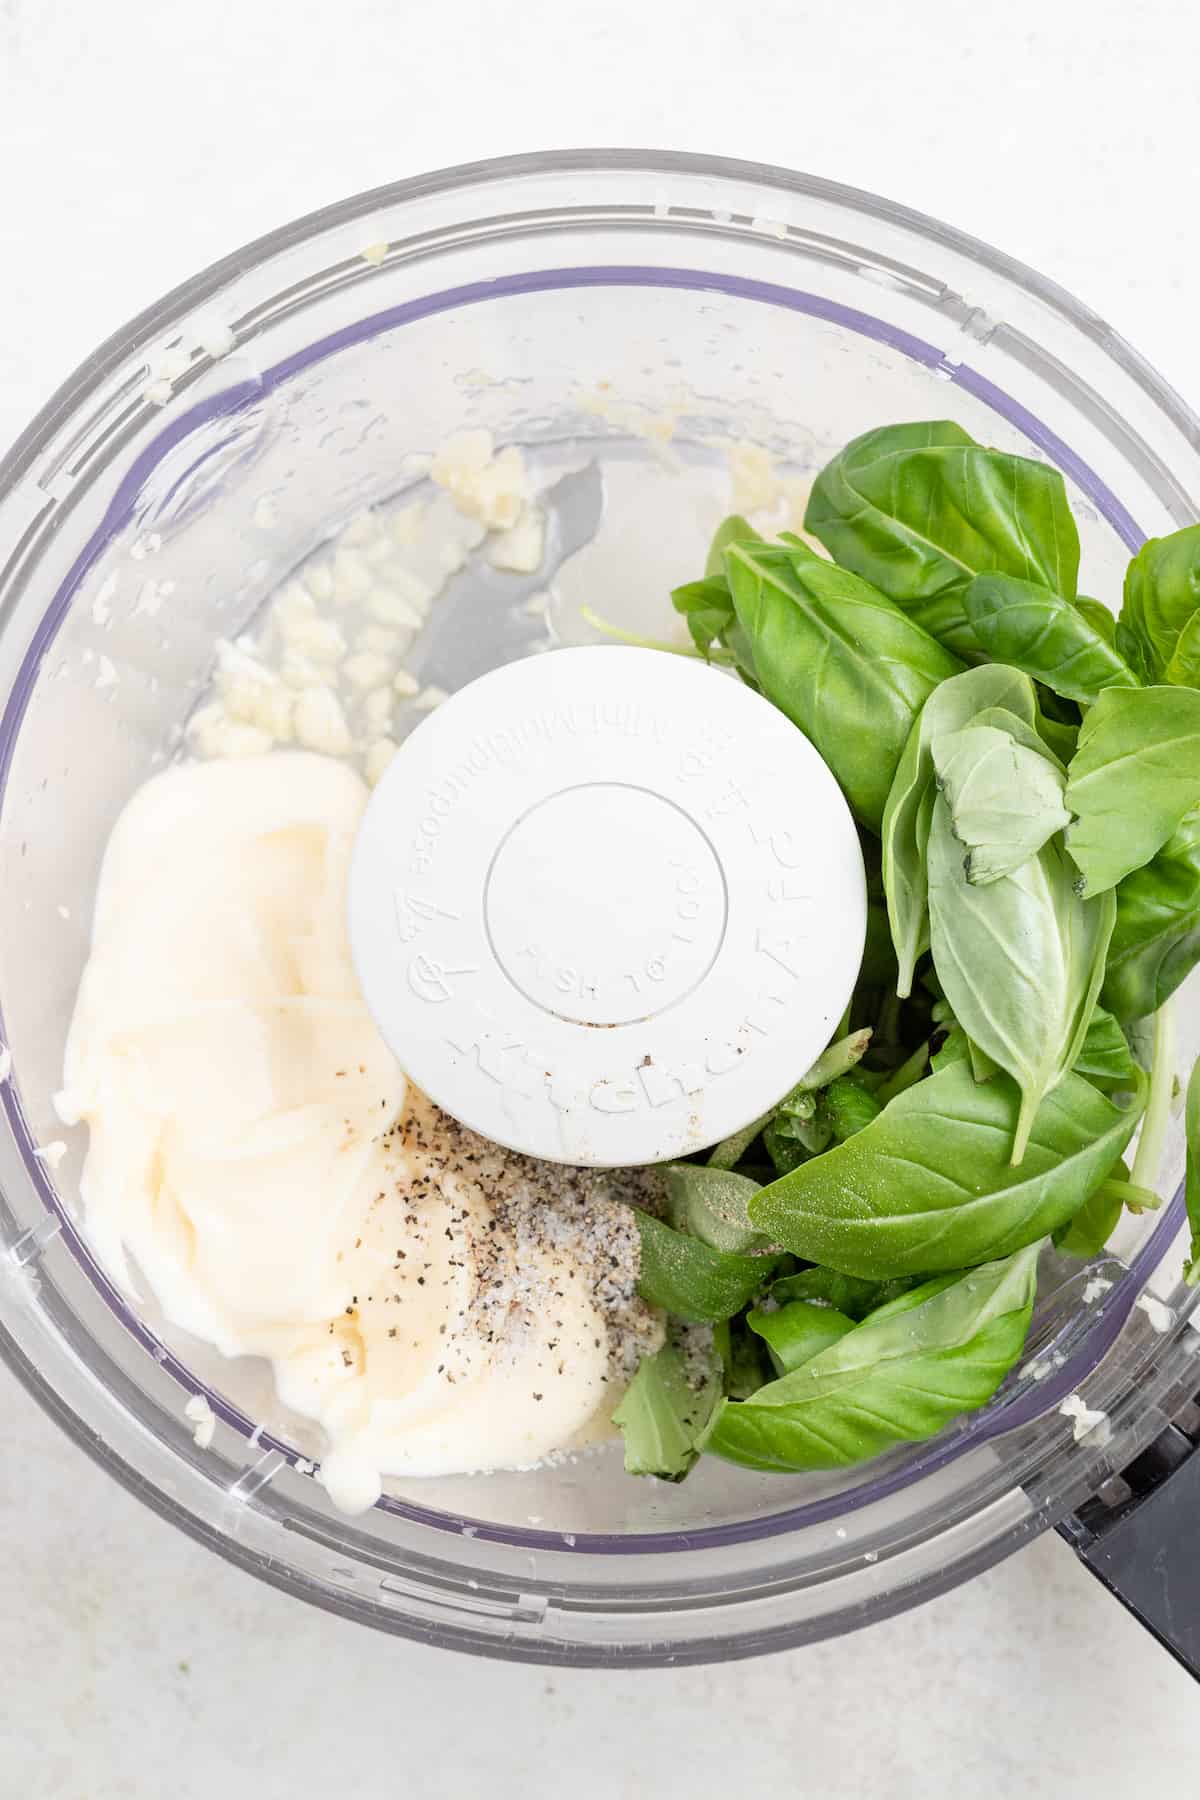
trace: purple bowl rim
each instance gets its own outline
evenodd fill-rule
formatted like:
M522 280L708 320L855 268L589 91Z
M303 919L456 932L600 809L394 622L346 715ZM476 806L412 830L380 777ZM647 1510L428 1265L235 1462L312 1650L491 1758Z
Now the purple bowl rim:
M136 458L36 628L10 691L0 723L0 808L5 795L16 739L43 659L62 623L74 593L115 532L129 522L146 479L173 447L200 426L248 407L307 367L383 333L454 308L541 291L629 285L716 292L816 317L886 345L971 393L1016 428L1085 493L1131 553L1140 548L1146 536L1102 479L1060 436L968 363L955 361L931 343L884 320L803 290L711 271L643 265L598 265L544 270L463 284L371 314L278 362L253 381L234 384L173 417ZM695 1551L768 1538L840 1517L908 1488L969 1450L1047 1413L1091 1372L1115 1342L1145 1279L1161 1258L1154 1246L1172 1239L1184 1220L1183 1185L1097 1316L1086 1343L1050 1377L1014 1402L992 1403L902 1469L840 1495L755 1519L685 1532L610 1534L519 1530L382 1497L379 1510L425 1527L517 1548L606 1555ZM69 1251L120 1323L189 1394L203 1394L221 1420L249 1441L255 1423L195 1378L130 1309L94 1257L45 1172L12 1081L0 1087L0 1099L31 1182L61 1230ZM294 1448L262 1431L255 1442L264 1454L279 1454L292 1466L301 1458ZM0 468L0 482L24 445L22 439ZM731 165L743 175L748 165Z

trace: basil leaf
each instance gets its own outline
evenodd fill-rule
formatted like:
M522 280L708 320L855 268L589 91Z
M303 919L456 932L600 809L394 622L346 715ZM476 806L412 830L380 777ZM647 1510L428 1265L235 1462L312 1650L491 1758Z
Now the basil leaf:
M936 1073L957 1063L964 1062L970 1064L971 1060L969 1039L961 1027L956 1024L950 1029L941 1047L931 1056L930 1063L931 1072Z
M1188 1086L1185 1107L1186 1169L1185 1178L1185 1195L1188 1220L1191 1232L1190 1259L1185 1269L1185 1278L1189 1285L1200 1285L1200 1058L1193 1066Z
M754 1257L717 1251L701 1241L668 1226L640 1210L635 1215L641 1239L641 1266L637 1292L645 1299L679 1320L692 1323L711 1323L731 1317L764 1289L778 1269L779 1257L769 1256Z
M1122 1155L1137 1122L1138 1107L1122 1111L1086 1079L1070 1073L1046 1096L1033 1123L1025 1159L1018 1170L1007 1159L1021 1104L1016 1084L1000 1072L988 1083L977 1083L966 1060L945 1067L892 1101L877 1120L849 1140L762 1189L750 1204L754 1224L798 1256L869 1280L958 1268L1008 1253L1055 1230L1073 1216Z
M788 1122L783 1117L772 1120L763 1131L764 1145L777 1175L788 1173L808 1160L810 1153L790 1128Z
M730 545L740 542L762 542L762 535L742 515L733 514L726 517L717 528L711 540L705 566L705 577L724 577L724 552Z
M739 621L751 645L755 672L763 693L808 736L832 770L858 819L878 832L892 779L917 712L938 683L961 666L887 599L851 573L791 547L737 544L725 551L726 569Z
M986 708L1003 707L1033 728L1037 714L1033 684L1024 673L1000 666L986 665L960 673L942 683L927 701L909 735L889 791L882 822L882 868L890 924L899 967L897 992L903 999L911 993L915 965L928 945L926 848L937 779L930 750L934 737L966 727Z
M1010 732L992 725L975 725L934 737L931 748L938 780L949 808L953 831L965 848L964 872L969 883L983 885L1011 873L1035 855L1046 841L1071 821L1063 802L1065 779L1055 760L1040 744L1036 751L1019 742Z
M1200 608L1182 628L1169 662L1164 672L1163 681L1169 684L1200 687Z
M1117 620L1114 614L1101 602L1087 596L1077 595L1074 601L1075 606L1094 631L1115 649Z
M1149 861L1177 829L1185 814L1200 802L1200 691L1185 687L1159 686L1132 690L1106 689L1088 712L1080 730L1079 745L1069 769L1065 803L1077 817L1066 833L1067 848L1084 878L1087 893L1100 893Z
M1093 702L1100 691L1111 686L1138 687L1138 678L1105 635L1097 631L1076 605L1049 589L1005 574L988 573L976 577L964 592L964 611L982 648L992 660L1020 668L1065 698L1085 703Z
M1200 605L1200 525L1191 525L1165 537L1148 540L1129 564L1125 579L1123 603L1118 626L1117 646L1129 645L1151 681L1161 680L1175 653L1181 633L1188 627Z
M870 1280L818 1266L775 1280L769 1291L770 1299L781 1306L800 1300L828 1306L856 1321L860 1321L881 1306L909 1292L914 1284L914 1278L907 1277L883 1281Z
M749 1402L722 1402L705 1446L730 1461L761 1470L835 1469L872 1457L899 1443L929 1439L961 1413L978 1408L990 1398L1023 1352L1036 1291L1038 1244L991 1263L949 1282L931 1283L907 1297L912 1303L904 1310L871 1317L807 1363L759 1390Z
M1200 961L1200 811L1198 807L1185 816L1177 831L1148 863L1128 876L1118 885L1116 917L1102 996L1107 1007L1125 1022L1155 1014Z
M771 1367L764 1342L747 1329L743 1318L722 1322L713 1327L713 1343L722 1365L722 1384L724 1394L733 1399L748 1399L771 1379Z
M887 1105L891 1100L907 1090L927 1074L930 1061L930 1043L926 1041L921 1043L899 1067L879 1085L875 1092L875 1097L880 1108Z
M611 1416L623 1435L625 1472L635 1475L652 1475L673 1480L682 1480L699 1455L698 1441L708 1428L722 1392L715 1363L699 1373L689 1368L689 1359L677 1345L669 1342L652 1357L643 1357L622 1401Z
M1117 1087L1136 1088L1139 1072L1125 1035L1116 1019L1099 1003L1094 1009L1082 1046L1073 1066L1075 1072L1093 1081Z
M836 1140L841 1143L866 1127L881 1111L881 1104L867 1088L846 1076L832 1083L823 1093L821 1099L821 1114Z
M827 1305L798 1300L770 1312L753 1309L746 1315L746 1324L766 1343L776 1374L784 1374L808 1361L855 1328L855 1320Z
M963 608L963 594L974 575L996 570L1040 584L1072 599L1075 594L1079 554L1078 535L1060 473L1044 464L979 446L961 428L946 421L885 427L856 438L818 475L805 513L805 528L821 542L838 563L869 580L956 654L972 657L982 648Z
M871 1040L872 1030L862 1029L838 1039L826 1048L796 1086L775 1109L775 1115L767 1114L718 1144L709 1155L708 1166L712 1169L732 1169L773 1116L792 1110L799 1096L821 1089L856 1065L864 1054ZM802 1109L804 1117L811 1118L815 1110L814 1104Z
M669 1218L676 1229L686 1231L718 1251L740 1253L763 1247L767 1243L750 1223L747 1202L758 1191L758 1184L746 1177L721 1168L682 1163L668 1166L665 1171Z
M1109 1191L1105 1184L1101 1184L1068 1223L1054 1234L1054 1244L1062 1253L1088 1260L1102 1251L1115 1230L1124 1210L1124 1203L1119 1194ZM1117 1164L1118 1168L1124 1169L1124 1164Z
M1023 1097L1012 1148L1013 1162L1020 1163L1031 1125L1044 1096L1078 1056L1100 989L1117 905L1109 893L1089 902L1078 897L1068 859L1053 839L1016 871L982 887L968 883L946 803L940 795L935 805L928 850L931 939L934 964L956 1018L974 1044L1016 1079Z
M728 584L721 574L681 585L672 590L671 598L674 609L684 617L696 648L708 659L715 643L722 643L736 616Z

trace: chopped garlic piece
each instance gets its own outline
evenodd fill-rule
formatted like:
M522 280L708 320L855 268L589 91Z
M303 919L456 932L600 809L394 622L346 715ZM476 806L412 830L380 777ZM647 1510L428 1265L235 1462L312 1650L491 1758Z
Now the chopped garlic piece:
M423 688L413 700L413 704L418 710L431 711L444 703L450 696L446 690L436 685L432 684Z
M282 681L293 690L302 690L309 687L328 685L332 677L330 669L319 665L301 651L294 649L285 649L281 659L280 669Z
M394 741L386 737L382 737L373 741L368 747L365 760L365 772L368 783L373 786L378 782L396 752L397 746Z
M184 1410L186 1418L194 1424L193 1441L201 1449L207 1448L212 1442L215 1430L216 1418L206 1397L197 1393L186 1402Z
M366 602L366 609L371 618L380 624L402 627L414 633L425 623L425 615L416 602L391 586L377 585L370 590Z
M321 603L329 603L334 599L335 585L333 571L328 564L322 563L306 567L304 576L305 584L315 600Z
M774 509L780 495L780 483L775 474L773 460L765 449L749 443L737 443L729 449L728 458L732 482L732 507L735 512L750 513Z
M399 669L393 679L393 687L396 693L402 698L413 698L420 692L420 681L406 669Z
M379 242L368 245L360 253L362 260L373 266L380 266L386 259L389 247L386 242Z
M385 657L365 650L347 659L341 672L352 685L364 691L374 688L386 682L390 672L390 664Z
M1107 1413L1102 1410L1089 1408L1077 1393L1072 1393L1063 1400L1058 1409L1061 1414L1073 1421L1073 1434L1076 1442L1087 1440L1096 1448L1104 1448L1112 1438L1112 1428Z
M367 732L376 737L386 736L391 728L393 708L393 695L388 687L380 687L367 695L364 711Z
M273 602L272 615L281 630L302 620L310 620L316 616L317 608L314 597L300 580L293 578L284 587Z
M340 549L335 552L333 560L333 600L339 604L348 604L364 597L371 587L374 577L371 567L354 549Z
M338 533L337 543L340 548L359 548L372 543L382 535L381 521L376 513L367 507L356 513Z
M516 523L509 529L495 536L488 548L488 559L495 568L521 573L532 573L540 567L544 553L545 535L545 514L537 506L527 506Z
M347 646L345 635L334 620L316 617L309 619L298 619L284 624L281 634L287 647L298 651L316 662L337 663L346 654Z
M199 348L213 360L219 360L232 352L236 344L235 334L231 327L221 321L196 321L197 343Z
M515 445L495 453L491 433L483 429L460 432L448 440L434 458L430 472L432 480L449 493L460 510L491 528L507 529L515 524L531 492L523 455Z
M352 738L340 703L330 688L313 686L301 691L295 703L294 724L296 739L305 747L334 757L347 755L352 747Z
M221 705L212 705L196 711L187 727L188 737L201 756L210 759L248 756L262 754L271 749L273 742L271 735L259 726L231 719Z
M1175 1317L1173 1309L1157 1298L1144 1292L1136 1302L1137 1307L1145 1313L1154 1331L1163 1335L1170 1329Z
M370 652L392 658L396 657L405 645L404 635L392 629L377 625L368 625L359 632L355 640L356 649Z
M402 548L415 546L420 540L425 520L426 507L424 501L416 501L398 509L392 516L390 522L390 531L394 543Z

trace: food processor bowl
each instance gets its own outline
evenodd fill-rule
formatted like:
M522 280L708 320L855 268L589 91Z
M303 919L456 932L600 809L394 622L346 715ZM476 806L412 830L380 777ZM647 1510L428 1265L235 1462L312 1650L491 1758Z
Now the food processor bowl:
M1084 590L1114 601L1131 550L1197 516L1200 428L1177 397L1107 326L1051 283L958 232L873 196L780 169L690 156L600 150L508 159L437 173L364 195L289 225L195 277L102 346L56 395L0 465L0 1032L12 1065L0 1092L0 1345L10 1365L78 1443L160 1513L234 1562L292 1594L388 1631L503 1658L580 1664L677 1663L750 1655L846 1631L945 1590L1105 1492L1198 1387L1191 1293L1182 1286L1182 1126L1173 1120L1160 1212L1128 1219L1097 1267L1049 1256L1026 1362L993 1403L939 1438L836 1475L762 1476L706 1458L682 1485L625 1477L615 1446L523 1473L392 1482L366 1516L339 1516L310 1472L322 1444L277 1404L265 1364L226 1361L117 1288L89 1250L77 1207L84 1132L64 1130L53 1109L105 837L131 791L179 748L181 725L210 677L216 638L238 634L285 574L360 508L395 495L449 433L475 426L563 468L673 467L749 442L801 476L865 428L907 418L952 417L983 441L1060 467L1081 527ZM533 646L468 585L427 650L424 678L451 688ZM1176 999L1182 1066L1200 1049L1200 987L1194 977ZM1108 1415L1112 1431L1077 1442L1059 1404L1073 1392ZM203 1394L217 1419L211 1443L199 1448L184 1404ZM595 605L622 624L646 626L609 591ZM552 554L566 554L572 523L567 510L552 525ZM576 612L558 621L564 639L594 636ZM649 534L630 532L629 558L649 554ZM1084 1301L1095 1273L1113 1284Z

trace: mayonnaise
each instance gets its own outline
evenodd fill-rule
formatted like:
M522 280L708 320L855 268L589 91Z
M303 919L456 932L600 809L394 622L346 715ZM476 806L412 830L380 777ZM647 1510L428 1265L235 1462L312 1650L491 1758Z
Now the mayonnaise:
M294 749L176 767L148 781L130 800L112 832L97 894L92 945L67 1044L61 1114L91 1132L81 1186L87 1235L110 1272L134 1296L149 1288L169 1320L230 1356L268 1357L281 1401L328 1434L322 1477L336 1505L359 1511L378 1498L383 1478L529 1466L591 1433L617 1402L630 1356L615 1321L650 1343L652 1324L634 1297L637 1236L629 1215L599 1188L584 1197L571 1171L549 1171L571 1228L540 1226L536 1168L460 1131L407 1087L357 992L343 917L348 858L368 789L348 763Z

